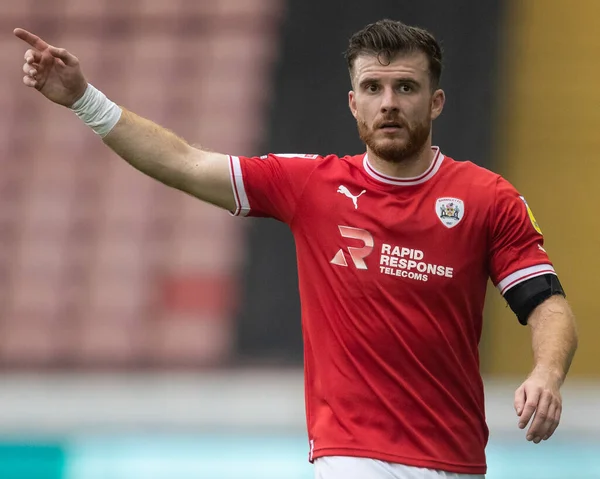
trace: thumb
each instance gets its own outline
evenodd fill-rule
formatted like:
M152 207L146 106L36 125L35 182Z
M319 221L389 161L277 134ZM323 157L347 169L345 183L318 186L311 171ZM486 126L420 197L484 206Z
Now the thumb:
M522 386L516 390L514 400L514 407L517 415L520 416L524 408L524 407L526 400L525 388Z
M62 61L63 65L70 66L76 66L78 63L78 59L73 55L66 50L67 49L57 48L53 46L49 46L49 50L54 58ZM60 66L60 61L59 64Z

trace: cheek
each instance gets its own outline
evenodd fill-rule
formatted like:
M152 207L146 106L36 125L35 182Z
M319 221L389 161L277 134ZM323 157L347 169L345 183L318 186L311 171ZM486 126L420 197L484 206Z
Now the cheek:
M366 122L372 121L375 118L377 110L376 106L373 105L372 102L356 102L356 116Z
M431 117L432 112L431 109L431 104L427 102L419 102L418 104L414 105L410 111L410 117L413 123L422 123L428 121Z

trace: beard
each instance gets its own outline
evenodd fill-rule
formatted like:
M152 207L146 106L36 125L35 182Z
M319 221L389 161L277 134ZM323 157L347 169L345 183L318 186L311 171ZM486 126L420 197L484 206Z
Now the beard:
M361 119L356 120L360 139L366 144L373 153L383 160L393 163L399 163L414 157L418 153L422 151L429 137L431 130L431 118L426 118L424 121L410 124L402 122L397 118L390 118L388 117L376 123L375 127L371 128ZM381 138L383 135L380 129L380 125L387 121L392 121L400 124L409 138L405 141L395 137L388 137ZM380 138L376 138L378 134Z

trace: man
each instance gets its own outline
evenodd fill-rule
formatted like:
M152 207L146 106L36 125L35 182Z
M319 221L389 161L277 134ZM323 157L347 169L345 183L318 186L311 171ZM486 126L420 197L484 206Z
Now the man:
M534 370L515 393L514 404L521 429L531 422L526 439L538 443L552 436L561 418L561 388L576 349L577 337L573 315L543 244L543 237L525 201L506 180L471 163L454 161L431 144L432 121L441 114L446 96L439 87L443 54L430 32L385 19L353 34L346 55L353 89L348 102L367 152L357 156L273 155L250 158L229 156L193 148L174 134L114 104L86 81L76 57L19 28L14 33L33 47L25 53L24 82L54 102L72 108L114 151L136 168L162 182L239 215L269 216L289 224L297 245L305 350L306 409L311 459L318 479L480 477L486 472L484 449L488 439L478 352L487 279L491 277L522 324L531 325L534 360Z

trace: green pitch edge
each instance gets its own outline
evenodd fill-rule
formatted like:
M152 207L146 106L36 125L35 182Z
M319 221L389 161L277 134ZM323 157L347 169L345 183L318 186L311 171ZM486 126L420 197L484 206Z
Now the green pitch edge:
M0 443L0 478L5 479L63 479L63 473L65 469L65 454L62 447L57 444L21 444L12 442L10 443Z

